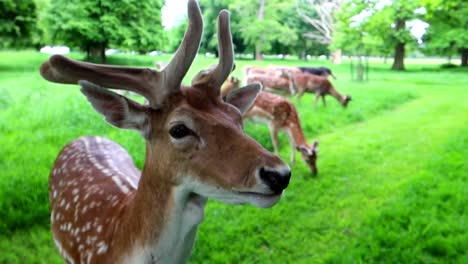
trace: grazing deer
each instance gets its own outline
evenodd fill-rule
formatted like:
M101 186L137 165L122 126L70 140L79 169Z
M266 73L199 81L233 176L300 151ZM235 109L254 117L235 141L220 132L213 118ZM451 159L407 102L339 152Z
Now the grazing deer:
M167 66L160 72L150 69L110 66L79 62L60 56L53 56L41 66L41 75L49 81L67 84L80 84L82 91L96 111L103 115L107 122L117 127L138 130L146 140L146 158L142 173L137 169L128 153L116 143L100 137L82 137L66 145L57 158L51 172L49 186L49 197L51 205L51 226L55 243L66 263L183 263L190 257L199 223L203 220L205 203L210 198L232 204L248 203L258 207L269 207L278 202L290 179L290 169L279 157L270 153L242 131L241 114L249 108L260 89L259 85L251 85L228 94L225 102L220 98L220 87L233 68L233 51L228 12L221 10L218 20L219 64L214 68L200 72L193 80L191 87L181 87L181 83L198 51L202 34L203 22L198 4L193 0L188 1L189 24L182 43ZM149 105L142 105L102 87L133 91L147 98Z
M304 93L307 92L315 93L315 99L314 104L316 107L319 97L323 98L322 99L323 105L326 105L325 96L330 95L338 100L342 106L346 108L348 104L351 100L351 96L347 95L342 95L334 88L333 84L329 81L327 77L313 75L308 73L296 73L294 76L294 82L296 86L298 91L297 98L299 102Z
M331 76L336 80L337 79L336 77L329 68L325 67L297 67L304 73L309 73L314 75L326 77Z
M243 119L249 118L262 123L266 123L269 127L271 139L274 147L275 154L278 154L279 147L277 134L279 130L287 132L291 147L291 151L290 160L291 164L295 164L295 151L298 150L313 174L316 175L318 171L316 164L318 153L318 141L314 141L313 145L309 145L306 140L297 111L293 104L289 101L278 95L266 92L260 92L251 108L243 115ZM222 94L225 95L240 87L239 80L235 77L230 77L225 83L222 90Z
M296 93L296 89L291 79L289 71L284 68L278 67L258 68L260 67L247 67L244 72L245 76L244 76L246 84L257 83L261 83L265 90L269 90L289 92L292 97Z

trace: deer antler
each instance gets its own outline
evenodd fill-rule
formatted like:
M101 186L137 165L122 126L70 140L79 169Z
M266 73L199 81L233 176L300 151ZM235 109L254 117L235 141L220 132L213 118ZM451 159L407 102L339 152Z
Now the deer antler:
M220 97L220 90L221 86L232 71L234 66L233 46L230 28L230 16L228 10L223 10L219 13L218 20L218 42L219 60L216 66L200 73L192 80L192 86L197 87L208 87L208 94L213 97Z
M111 66L88 63L72 60L60 55L54 55L47 61L41 65L40 73L46 79L52 82L71 84L76 84L80 80L87 80L101 86L118 89L133 91L143 96L148 99L152 107L157 107L171 94L179 91L182 80L189 69L198 51L200 45L203 28L203 22L200 10L195 0L190 0L188 4L188 12L189 24L183 40L171 61L164 70L160 72L149 69L127 67Z

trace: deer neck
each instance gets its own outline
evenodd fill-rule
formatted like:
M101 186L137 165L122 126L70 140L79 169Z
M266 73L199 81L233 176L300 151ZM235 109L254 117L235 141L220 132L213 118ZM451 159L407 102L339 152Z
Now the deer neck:
M336 98L339 102L343 102L345 99L345 97L332 87L330 87L329 92L329 94Z
M124 235L131 236L126 240L133 244L129 247L134 249L125 259L123 263L184 263L190 255L194 243L198 224L203 220L204 210L207 199L191 192L185 183L177 184L172 180L176 176L169 166L163 166L157 162L157 155L152 155L151 149L147 148L147 156L138 189L128 207L129 213L124 215L123 227Z
M289 121L288 124L289 136L295 146L302 146L307 145L306 139L301 126L300 120L297 117L293 118L294 120Z

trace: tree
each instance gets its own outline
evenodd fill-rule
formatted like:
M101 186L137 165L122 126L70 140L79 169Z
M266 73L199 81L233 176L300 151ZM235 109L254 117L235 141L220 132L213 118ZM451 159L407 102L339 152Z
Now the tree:
M319 43L324 45L328 45L332 44L335 31L335 12L340 9L340 0L323 0L319 1L315 0L296 0L296 6L297 12L309 25L310 30L303 35ZM341 63L341 50L338 49L332 52L332 63Z
M36 20L36 6L34 0L24 0L20 1L12 0L2 0L0 3L0 48L21 48L31 46L33 45L32 35L35 28Z
M392 48L394 56L392 70L405 70L404 61L406 49L412 44L416 43L415 38L411 35L408 23L413 20L421 18L422 14L418 11L421 6L419 1L405 0L393 0L391 4L382 4L383 2L376 0L352 0L345 3L341 14L339 30L340 40L339 45L348 46L348 49L359 44L367 48L369 52L378 52L386 55Z
M217 17L220 11L224 9L229 9L229 4L233 1L227 0L201 0L200 5L203 14L205 26L200 49L203 52L209 52L218 55L218 46L216 29L217 25ZM231 18L232 36L234 47L237 53L244 53L247 47L239 31L237 25L239 24L240 16L235 12L230 12Z
M54 0L50 5L46 11L45 18L47 27L48 35L54 43L59 43L79 48L87 52L88 57L93 56L99 56L101 61L105 61L105 49L109 47L124 48L122 49L133 50L143 53L153 49L157 49L161 47L163 38L161 19L161 11L162 4L161 0Z
M283 44L288 45L292 44L297 40L297 36L294 30L288 27L282 23L281 18L282 11L292 4L286 0L271 0L263 2L265 7L261 8L262 0L252 1L236 0L231 4L229 5L229 9L238 14L239 22L237 25L233 25L233 32L239 32L243 39L245 44L252 50L256 49L256 59L261 59L260 55L271 50L272 44L275 40Z
M468 35L466 31L468 27L468 6L465 1L459 0L433 0L424 2L427 11L426 16L426 20L430 25L424 38L424 42L426 43L425 52L432 54L438 54L451 56L457 53L461 54L461 66L468 66Z
M336 14L336 31L333 43L331 45L333 49L343 49L347 54L356 56L358 57L357 74L357 80L363 80L364 74L364 66L362 62L362 57L364 54L369 55L372 42L370 36L366 31L369 23L370 13L372 9L372 4L364 1L350 1L343 3L341 8Z
M166 32L166 38L162 50L169 53L172 53L176 51L180 44L181 39L183 39L186 29L188 20L186 16L184 19L180 20L179 24L171 28L167 31Z
M394 49L394 61L392 66L392 70L405 70L404 62L405 54L405 48L406 44L414 40L405 24L410 20L420 17L415 11L415 10L420 7L418 1L408 0L393 0L392 6L386 8L384 11L390 12L394 20L394 24L392 26L392 36L395 44Z
M293 3L289 5L285 5L280 11L279 18L281 23L293 31L296 36L296 41L292 42L288 42L284 43L277 40L272 40L270 52L277 54L296 54L301 59L307 59L307 55L318 55L329 54L328 47L324 44L319 43L308 38L304 35L309 31L309 24L306 22L299 16L298 17L296 7Z

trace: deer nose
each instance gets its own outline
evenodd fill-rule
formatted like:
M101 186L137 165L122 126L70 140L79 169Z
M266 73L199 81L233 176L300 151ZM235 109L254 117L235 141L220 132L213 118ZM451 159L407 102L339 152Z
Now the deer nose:
M259 172L260 177L275 194L280 194L288 185L291 177L291 173L290 169L284 171L280 171L263 168L261 168Z

